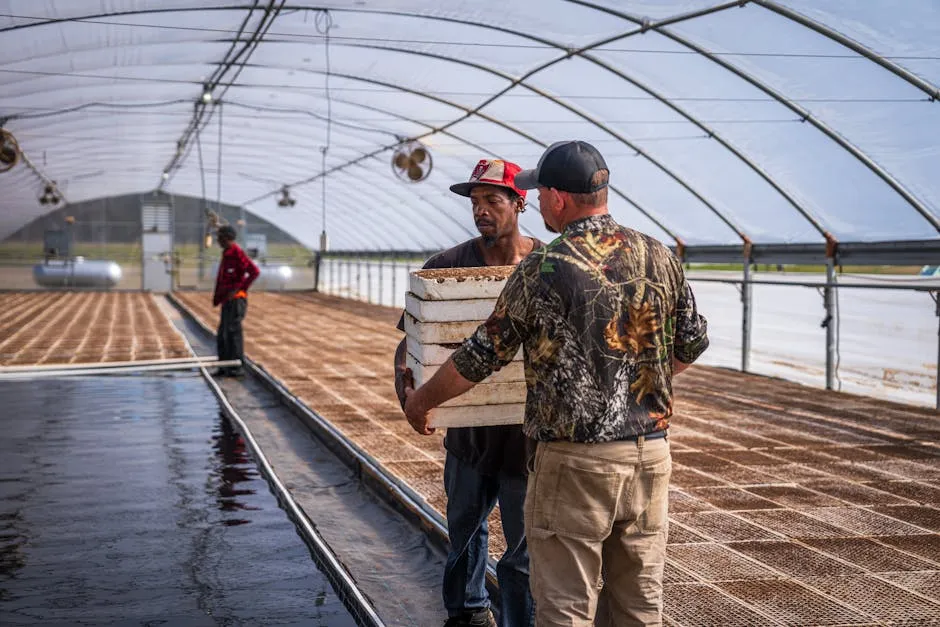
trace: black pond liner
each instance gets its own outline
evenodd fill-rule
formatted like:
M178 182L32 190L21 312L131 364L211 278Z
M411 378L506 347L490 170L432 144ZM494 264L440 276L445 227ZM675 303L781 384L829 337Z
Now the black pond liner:
M355 624L257 470L241 437L232 429L202 378L190 374L182 376L141 376L0 382L0 559L0 624L257 625L267 624L342 627Z

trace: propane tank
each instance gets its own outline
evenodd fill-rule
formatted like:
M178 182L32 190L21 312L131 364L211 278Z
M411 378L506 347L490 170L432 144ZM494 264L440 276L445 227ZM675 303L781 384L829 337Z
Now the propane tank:
M119 265L113 261L97 260L86 261L83 257L76 257L70 260L52 260L33 266L33 276L37 284L43 287L111 288L118 284L122 276L122 271Z
M277 265L269 264L265 261L257 263L260 273L253 287L258 290L277 291L282 291L286 289L293 276L293 272L291 267L287 265ZM212 266L211 271L213 276L218 276L218 271L219 263L215 262Z

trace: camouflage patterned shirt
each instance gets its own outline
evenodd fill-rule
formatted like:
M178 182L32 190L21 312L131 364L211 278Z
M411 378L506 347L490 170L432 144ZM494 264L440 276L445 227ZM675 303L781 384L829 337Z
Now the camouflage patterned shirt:
M524 349L527 396L524 429L529 437L542 441L563 440L589 443L621 440L667 428L673 411L672 372L673 357L684 363L693 363L708 346L705 319L697 312L694 298L679 261L669 249L655 239L617 224L608 214L581 219L568 225L560 237L526 257L508 280L491 316L453 355L454 364L463 377L477 382L511 361L521 345Z

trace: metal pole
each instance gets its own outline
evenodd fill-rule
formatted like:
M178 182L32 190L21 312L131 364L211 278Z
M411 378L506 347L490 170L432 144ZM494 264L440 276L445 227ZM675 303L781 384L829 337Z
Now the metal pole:
M314 261L315 265L314 286L314 292L320 292L321 290L320 286L321 282L321 267L322 253L318 251L315 254Z
M383 279L384 269L384 258L380 258L379 262L378 283L378 304L383 306L383 291L384 283Z
M823 324L826 330L826 390L832 390L835 386L835 355L836 351L835 340L834 305L834 289L832 286L835 282L835 261L831 256L827 261L826 269L827 285L824 289L824 306L826 314Z
M940 323L938 323L938 353L937 376L937 387L936 404L935 408L940 412ZM940 292L932 292L931 294L936 304L936 308L935 312L940 322Z
M396 306L397 286L397 278L398 264L393 258L391 265L392 270L391 279L391 306Z
M357 300L362 300L361 277L361 258L357 257L356 262L356 294Z
M743 282L741 288L742 316L742 335L741 358L741 372L749 372L750 362L752 318L751 313L752 291L752 287L750 283L751 275L751 265L749 259L745 259L743 274Z

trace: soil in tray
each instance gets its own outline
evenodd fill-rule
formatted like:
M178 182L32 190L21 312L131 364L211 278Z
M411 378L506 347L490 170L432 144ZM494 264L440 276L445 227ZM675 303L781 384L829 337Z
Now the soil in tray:
M491 267L473 268L456 268L421 270L414 273L418 277L428 280L434 280L441 283L448 279L453 279L459 282L471 279L482 280L493 280L495 281L507 279L515 269L515 266L489 266Z

